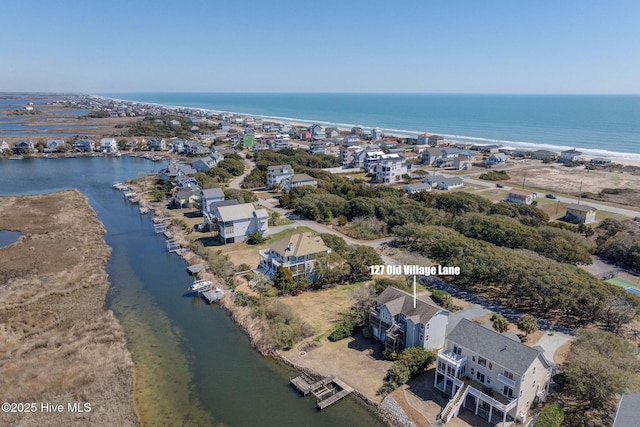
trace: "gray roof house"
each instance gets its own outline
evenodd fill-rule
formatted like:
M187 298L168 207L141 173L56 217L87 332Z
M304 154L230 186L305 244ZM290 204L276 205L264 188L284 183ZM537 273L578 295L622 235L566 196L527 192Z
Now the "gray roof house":
M413 194L418 193L424 191L431 191L432 187L430 183L417 183L415 184L408 184L403 186L402 189L409 194Z
M441 413L441 418L445 423L457 415L462 406L484 417L491 423L512 421L517 420L525 424L528 410L536 398L545 402L553 367L545 358L540 348L526 346L510 335L500 334L489 328L463 318L447 335L444 348L438 352L434 382L434 387L453 397Z
M308 186L317 187L317 181L312 177L307 174L295 174L290 178L283 180L284 186L285 191L290 191L295 188L303 186Z
M95 150L95 142L91 140L85 139L79 139L73 144L74 151L79 152L91 152Z
M294 174L293 168L289 165L276 165L267 167L267 188L274 188L275 186L282 185L284 180L291 178Z
M463 187L464 181L459 177L445 177L441 175L432 175L424 178L422 182L431 184L434 188L442 190L448 190Z
M316 278L315 271L315 259L318 255L330 253L331 249L326 246L320 236L315 236L310 233L296 233L273 242L268 249L259 251L260 261L259 270L273 278L278 267L280 266L288 268L292 273L293 276L300 276L304 275L308 280L312 281Z
M34 152L35 148L33 142L30 140L22 140L24 141L20 141L14 145L13 150L14 154L20 155L24 154L28 154Z
M211 205L210 224L212 231L217 231L220 237L224 243L234 243L246 241L250 234L257 232L263 237L267 237L269 233L268 222L268 212L264 209L255 209L252 203L236 204L228 204L220 203Z
M224 156L219 152L210 152L209 156L195 160L191 164L192 168L199 172L206 172L213 167L215 167L220 161L224 160Z
M375 304L370 311L369 318L369 323L375 339L384 342L386 351L396 352L404 348L413 347L421 347L427 349L441 348L444 342L450 312L425 299L416 298L414 307L414 296L401 290L388 286L376 299Z

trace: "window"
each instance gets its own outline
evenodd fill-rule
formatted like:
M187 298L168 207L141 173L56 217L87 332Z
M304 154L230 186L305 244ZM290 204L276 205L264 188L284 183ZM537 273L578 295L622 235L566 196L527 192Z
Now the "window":
M520 390L519 397L521 397L523 392L524 391Z
M490 371L492 368L492 364L493 363L489 362L489 367Z
M513 389L507 386L506 385L503 390L503 394L506 396L510 398L513 398Z
M490 377L487 377L486 382L488 384L492 383L491 382L491 381Z
M419 336L419 340L422 341L424 341L424 337L423 334L420 334Z
M454 354L461 355L461 348L456 345L454 345L453 350Z
M472 361L475 362L476 360L475 356L472 356Z
M430 340L429 339L429 335L426 335L425 340L426 341Z
M420 326L420 330L424 330L424 324L421 323Z
M534 380L532 384L532 388L533 387L536 385L536 381Z
M535 374L535 371L536 369L534 365L532 373Z
M479 371L476 374L476 378L479 382L484 383L485 381L485 375Z
M509 372L510 371L505 370L503 375L507 378L513 380L513 373Z
M429 329L429 323L426 324L426 329Z
M478 359L478 363L479 365L484 367L485 365L486 367L487 362L485 358L479 357Z
M474 375L475 371L474 368L471 368L470 370L470 374L473 375Z

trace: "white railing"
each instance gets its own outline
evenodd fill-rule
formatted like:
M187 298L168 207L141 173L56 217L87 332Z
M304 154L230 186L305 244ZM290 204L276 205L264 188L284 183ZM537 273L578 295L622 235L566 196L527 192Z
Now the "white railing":
M513 389L517 388L516 387L516 381L512 380L505 376L501 373L498 373L498 379L499 381Z
M461 366L466 363L467 359L466 356L462 356L447 350L442 349L438 353L438 358L441 358L451 363L456 366Z
M453 397L448 403L445 407L441 414L441 419L445 424L451 420L452 418L456 416L465 399L469 386L465 387L460 387L456 393Z
M472 386L468 386L468 393L477 398L488 403L492 406L504 412L507 412L515 407L517 400L515 399L512 400L506 405L498 401Z

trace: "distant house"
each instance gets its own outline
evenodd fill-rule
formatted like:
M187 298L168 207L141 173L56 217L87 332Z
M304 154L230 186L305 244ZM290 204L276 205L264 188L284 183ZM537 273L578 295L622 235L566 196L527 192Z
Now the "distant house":
M575 149L569 149L571 150L566 150L561 152L560 159L563 163L569 163L582 160L581 159L581 157L583 153Z
M10 152L11 150L9 144L5 141L4 140L0 142L0 154L2 154L6 152Z
M225 196L223 190L220 188L211 188L209 189L202 189L199 196L200 200L201 213L204 215L211 212L211 208L210 205L215 202L219 202L224 200Z
M440 148L432 147L427 147L422 152L422 163L428 165L433 165L437 164L438 160L442 159L442 151Z
M278 165L276 166L271 166L267 167L267 188L273 188L282 184L283 181L290 178L294 176L294 169L289 165Z
M334 138L339 136L339 132L338 128L334 127L327 127L325 130L326 137L329 138Z
M464 183L462 179L458 177L445 177L441 175L434 175L425 177L422 182L431 184L435 188L441 190L449 190L463 187Z
M79 139L73 144L74 151L79 152L93 152L95 149L95 142L91 140L85 139Z
M103 138L100 142L100 146L99 151L103 153L114 153L118 151L118 147L117 142L114 138Z
M433 135L430 134L428 133L424 133L417 136L417 145L428 145L429 141L429 137Z
M152 138L148 141L147 145L148 149L152 151L165 151L167 150L167 146L166 142L164 138Z
M382 155L376 167L376 181L380 183L394 183L402 180L402 176L408 173L408 166L405 158L397 154L389 154L385 155Z
M13 153L17 155L21 155L33 153L35 151L35 147L32 141L30 140L22 140L24 141L20 141L14 145L13 149Z
M213 167L215 167L220 161L224 160L224 156L218 152L212 152L206 157L195 160L191 163L191 167L198 172L206 172Z
M328 141L324 140L317 140L319 141L314 141L310 144L309 149L309 153L314 154L326 154L327 150L328 147L332 146L332 143Z
M184 153L188 156L200 156L205 155L209 153L209 147L203 144L196 141L185 141L184 144Z
M63 150L66 146L65 140L57 139L55 140L48 140L46 146L46 150L44 151L51 152L57 152Z
M558 153L552 151L546 150L536 150L531 153L531 157L533 160L554 161L558 158Z
M497 166L506 164L509 160L509 158L506 154L502 153L494 153L489 156L489 158L484 162L489 166Z
M307 174L294 174L291 178L285 179L283 181L285 191L290 192L292 189L303 186L308 186L317 187L317 181L312 177Z
M611 160L610 159L598 158L592 158L589 163L593 165L600 166L608 166L611 164Z
M444 145L445 141L444 137L443 137L439 135L429 135L428 140L427 139L428 145L429 145L433 147L438 147Z
M213 231L217 231L219 235L224 243L235 243L245 241L252 233L257 232L263 237L267 237L269 233L268 222L268 212L264 209L255 209L252 203L248 203L232 205L223 205L221 203L212 205L212 211L210 216L213 222L212 227Z
M176 178L188 175L192 175L198 172L190 166L182 163L171 162L168 166L160 171L157 175L157 179L162 181L173 182Z
M272 146L272 148L277 149L282 149L287 148L289 147L290 137L288 134L276 134L274 138Z
M169 205L178 208L183 208L188 207L196 203L198 198L199 193L199 189L188 186L182 188L172 195L169 200Z
M349 146L347 145L359 144L360 142L360 138L359 136L354 134L349 134L351 135L346 135L342 138L342 142L343 144Z
M262 143L258 143L260 144L254 144L252 150L252 151L256 152L257 151L265 151L270 149L269 145Z
M432 187L430 183L416 183L414 184L408 184L403 186L402 189L408 194L413 194L418 193L423 191L427 191L427 192L432 190Z
M473 156L469 154L463 154L461 153L455 158L453 163L453 167L458 170L467 170L471 168L473 164Z
M370 139L373 140L379 140L383 138L384 136L384 134L382 130L378 127L375 127L371 130L370 135Z
M305 276L309 281L313 281L316 277L315 270L315 259L318 255L331 253L331 249L327 247L319 236L315 236L310 233L298 233L278 240L270 245L268 249L259 251L260 261L259 270L273 278L278 267L281 266L288 268L291 272L293 276Z
M361 137L364 135L364 131L362 127L360 126L355 126L351 128L351 134L356 136Z
M531 204L536 198L536 194L532 192L524 190L516 189L512 189L507 191L506 201L517 204Z
M596 213L597 209L593 207L587 205L573 204L574 203L567 205L567 210L564 219L565 221L577 224L587 224L595 222Z
M308 129L314 139L321 138L326 138L326 134L322 127L318 124L311 125Z
M444 348L437 353L434 387L452 397L450 402L441 413L441 419L445 424L458 414L461 407L465 407L477 415L480 409L491 425L501 422L506 425L507 420L517 420L526 425L527 412L536 399L544 403L547 395L553 367L545 358L540 348L526 346L507 334L501 334L467 319L462 319L447 335Z
M405 348L416 347L428 349L437 349L443 346L450 312L440 307L434 303L421 298L416 298L414 303L413 295L392 287L387 287L376 299L375 304L370 311L369 318L369 325L375 338L385 344L385 350L389 352L397 352Z

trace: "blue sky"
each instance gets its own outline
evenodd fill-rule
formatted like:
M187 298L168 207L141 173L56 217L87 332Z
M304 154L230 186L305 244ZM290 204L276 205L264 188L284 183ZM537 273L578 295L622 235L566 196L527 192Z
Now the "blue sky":
M0 8L2 27L0 39L0 91L67 91L96 93L149 91L202 92L391 92L470 93L640 93L640 1L544 0L529 2L509 0L459 1L368 1L350 0L244 1L240 0L162 1L119 0L101 1L43 0L7 1Z

